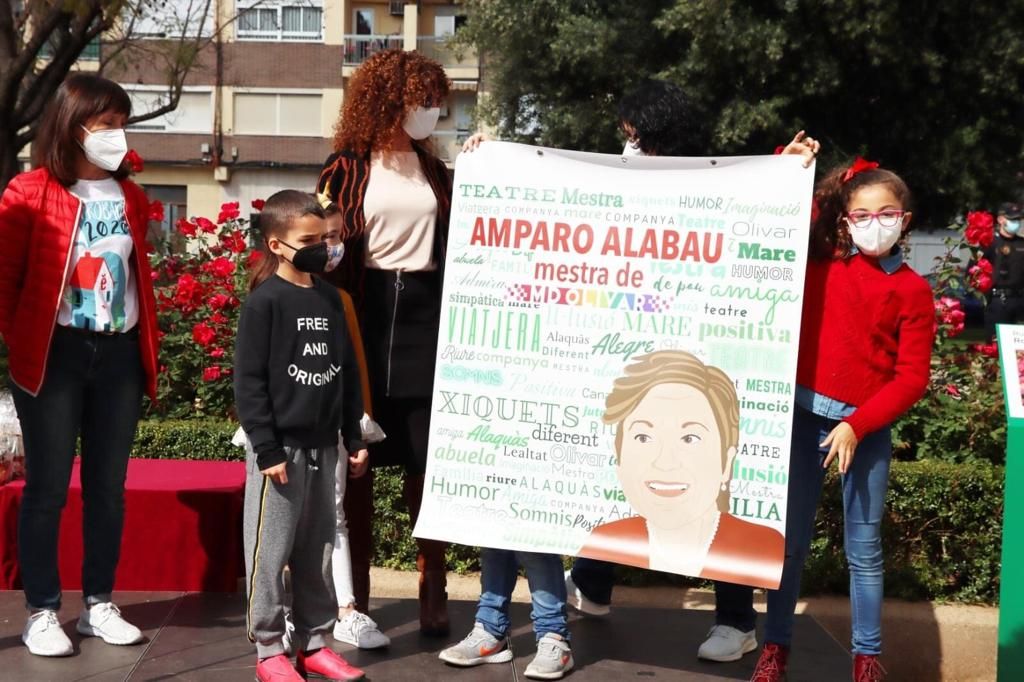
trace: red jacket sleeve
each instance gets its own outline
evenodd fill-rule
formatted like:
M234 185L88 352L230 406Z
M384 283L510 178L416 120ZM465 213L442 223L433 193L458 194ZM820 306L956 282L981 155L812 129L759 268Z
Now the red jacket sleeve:
M897 358L892 379L845 420L853 428L858 440L894 421L913 406L925 393L930 379L931 353L934 341L935 316L931 290L923 279L918 278L917 286L907 287L907 299L902 309L898 332Z
M21 182L16 178L9 183L0 200L0 270L0 334L6 337L13 326L18 300L18 293L22 287L31 235L33 220L32 212Z

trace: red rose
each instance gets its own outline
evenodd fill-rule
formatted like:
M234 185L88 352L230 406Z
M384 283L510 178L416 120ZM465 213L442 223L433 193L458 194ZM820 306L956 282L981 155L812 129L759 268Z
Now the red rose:
M180 277L177 283L174 296L174 304L186 312L194 310L201 305L205 297L205 293L200 283L188 273Z
M993 270L992 264L985 258L980 258L975 265L969 269L970 285L983 293L987 293L992 288L993 284L992 272Z
M983 211L976 211L967 213L967 225L965 231L965 238L968 243L975 246L987 247L992 243L994 235L994 220L991 213Z
M211 366L213 367L208 367L203 370L203 380L207 382L214 381L220 379L222 375L222 369L218 366Z
M233 253L241 253L245 251L248 246L242 233L240 230L235 230L228 235L224 235L221 239L221 242L226 249Z
M165 216L164 207L163 203L157 199L149 203L149 221L162 222Z
M251 202L251 207L257 211L262 211L266 202L262 199L256 199Z
M960 398L960 393L958 389L954 384L948 384L944 387L945 393L955 398Z
M953 337L959 335L964 329L965 314L959 301L950 297L943 296L935 304L935 309L941 323L949 326L949 336Z
M141 173L144 169L144 162L141 156L133 149L130 149L126 155L125 160L128 164L131 171L135 173Z
M219 256L203 266L204 271L209 272L220 278L227 278L233 275L235 271L235 263L230 259L223 256Z
M190 238L194 238L197 234L197 225L184 218L180 218L176 224L176 230L183 235Z
M972 346L972 350L986 356L995 358L998 357L998 346L996 342L992 342L985 344L975 344Z
M225 353L224 349L220 348L216 348L209 352L209 356L212 358L219 359L224 357Z
M258 250L254 250L249 253L246 260L246 265L247 269L252 269L257 266L264 256L263 252Z
M238 202L231 202L222 204L217 221L218 224L222 224L234 219L238 218L240 214Z
M194 325L192 332L194 342L201 346L205 347L209 345L215 340L216 336L215 331L204 323L201 322Z
M209 299L209 305L213 310L221 309L230 305L232 300L231 297L225 294L217 294Z
M219 311L216 311L209 319L210 322L217 325L222 325L228 322L230 320Z
M217 228L215 224L208 219L204 217L199 217L195 219L195 222L199 228L201 230L205 233L211 234L216 232Z

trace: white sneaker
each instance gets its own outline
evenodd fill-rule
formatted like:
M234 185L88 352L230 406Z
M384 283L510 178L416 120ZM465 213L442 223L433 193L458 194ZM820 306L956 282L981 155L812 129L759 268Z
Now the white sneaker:
M44 609L30 614L22 635L22 640L32 654L40 656L57 657L73 655L73 648L72 643L62 628L54 610Z
M537 652L534 658L525 670L524 676L531 679L549 680L560 679L573 668L574 662L568 642L562 636L552 633L546 633L537 643Z
M140 643L143 639L143 635L138 628L124 620L118 607L113 602L103 602L84 607L78 620L76 629L82 636L98 636L106 643L114 645L130 645Z
M726 662L739 660L745 654L757 649L757 643L754 630L745 632L733 627L724 625L715 625L710 630L707 637L698 650L698 658L708 660L720 662Z
M567 604L577 610L586 615L598 617L603 617L610 613L611 607L608 605L599 604L588 599L574 583L571 576L571 570L565 572L565 583L567 594Z
M390 639L381 632L377 624L366 614L353 610L344 617L336 622L333 631L334 638L338 641L352 645L362 649L375 649L385 647L390 644Z

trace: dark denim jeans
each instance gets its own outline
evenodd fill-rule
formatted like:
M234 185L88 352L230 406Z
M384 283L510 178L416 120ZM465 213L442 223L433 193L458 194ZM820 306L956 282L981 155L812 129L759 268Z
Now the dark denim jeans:
M475 620L482 624L487 632L500 640L506 636L510 629L508 610L517 577L518 564L524 566L531 594L532 610L531 615L535 636L538 640L548 633L555 633L569 640L566 609L566 593L563 569L560 556L550 554L481 548L481 594Z
M715 616L715 624L731 626L745 632L755 629L756 613L753 607L753 588L746 586L727 583L715 582L716 611ZM573 581L586 598L596 603L607 605L611 603L614 580L614 564L582 557L576 559L573 564L571 574Z
M11 388L24 438L26 479L19 517L18 536L19 564L28 608L60 609L61 589L57 558L58 538L61 514L66 501L78 438L81 438L81 481L82 485L84 557L82 572L83 596L88 600L109 600L119 557L123 522L126 469L140 413L144 379L137 333L106 335L77 332L58 326L54 331L45 378L39 395L35 398L12 383Z

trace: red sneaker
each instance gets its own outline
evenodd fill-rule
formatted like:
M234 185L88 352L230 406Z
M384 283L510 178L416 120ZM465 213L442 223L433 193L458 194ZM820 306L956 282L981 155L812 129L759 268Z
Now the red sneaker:
M347 682L364 679L364 671L351 665L340 656L328 647L322 647L311 654L307 652L298 652L296 666L299 674L305 677L324 679L334 682Z
M750 682L780 682L785 679L785 673L788 656L789 648L771 643L766 643L761 653Z
M292 665L288 657L282 654L270 657L258 661L256 668L256 679L260 682L302 682L303 679Z
M878 656L874 655L855 654L853 677L854 682L880 682L884 679L886 672L878 660Z

